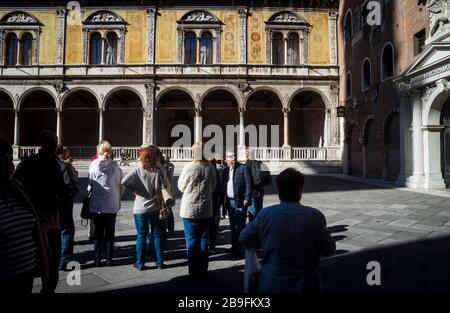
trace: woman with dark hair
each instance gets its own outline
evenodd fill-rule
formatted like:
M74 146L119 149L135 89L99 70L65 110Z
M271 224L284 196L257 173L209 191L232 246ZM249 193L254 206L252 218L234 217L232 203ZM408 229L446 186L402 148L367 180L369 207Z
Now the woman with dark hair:
M140 165L135 168L127 175L123 178L122 183L125 187L134 193L136 197L134 203L134 217L137 235L136 248L136 262L133 266L139 270L145 269L145 261L146 243L150 225L151 232L154 244L156 256L156 266L161 269L164 267L163 258L163 245L161 224L159 218L159 212L161 208L162 188L163 177L161 172L157 165L158 153L154 147L145 147L140 149Z
M41 229L38 216L22 186L17 180L13 179L14 167L12 155L13 153L11 146L8 142L0 139L0 293L14 293L18 294L27 293L31 293L34 279L35 276L40 276L44 285L48 279L48 261L47 256L48 252L46 244L45 236Z

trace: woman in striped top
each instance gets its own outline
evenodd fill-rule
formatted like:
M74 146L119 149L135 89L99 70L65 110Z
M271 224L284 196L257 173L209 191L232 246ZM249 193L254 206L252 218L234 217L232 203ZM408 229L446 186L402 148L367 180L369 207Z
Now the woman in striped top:
M6 142L0 139L0 292L15 293L31 293L33 282L35 275L40 275L44 282L47 278L48 266L44 242L44 238L40 229L37 215L32 206L28 198L20 184L12 179L12 175L14 171L14 165L12 161L12 147Z

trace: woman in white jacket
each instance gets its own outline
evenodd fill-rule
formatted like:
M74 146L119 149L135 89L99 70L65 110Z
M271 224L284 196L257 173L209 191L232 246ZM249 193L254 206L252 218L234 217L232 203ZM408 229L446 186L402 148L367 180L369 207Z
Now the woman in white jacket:
M90 211L95 215L94 220L95 229L94 250L94 256L95 266L101 266L102 252L105 249L107 265L112 267L113 261L116 216L120 208L120 200L124 190L121 184L123 174L117 163L111 159L112 155L112 149L110 143L102 140L97 149L98 158L91 162L89 169L89 185L91 194L90 199Z
M189 269L189 273L194 276L206 276L208 267L208 230L209 220L212 216L213 212L212 201L212 193L215 188L216 182L215 168L204 158L203 151L203 144L197 143L192 146L193 162L185 166L180 175L178 182L178 187L183 194L181 202L180 215L183 220L185 233Z

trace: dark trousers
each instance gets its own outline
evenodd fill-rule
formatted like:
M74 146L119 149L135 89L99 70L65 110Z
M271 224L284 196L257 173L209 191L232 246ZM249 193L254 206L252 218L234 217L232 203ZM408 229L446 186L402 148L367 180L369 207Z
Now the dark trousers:
M13 276L5 279L1 279L0 288L0 292L3 294L31 294L32 290L34 278L34 270L28 270L28 271Z
M166 219L166 223L167 231L172 232L174 231L174 216L173 211L171 208L170 210L172 214L170 214L170 216Z
M263 195L261 194L262 195L252 196L251 198L251 202L249 208L248 206L248 211L249 223L251 223L256 217L258 213L262 210L263 206Z
M61 256L59 264L59 268L65 268L69 262L73 260L73 252L75 229L73 217L73 202L66 204L60 212L59 216L61 229Z
M207 274L208 264L208 228L210 219L190 219L184 218L183 220L185 233L187 253L188 260L189 274L196 276L203 276Z
M238 207L238 203L233 199L226 198L226 205L230 221L231 241L232 249L234 254L241 254L243 250L242 246L239 242L239 237L241 232L245 227L247 216L247 208L243 207Z
M94 259L96 262L102 260L102 252L105 251L106 253L106 258L108 261L112 261L114 254L115 227L116 218L116 214L105 213L95 214L94 222L95 226L94 252Z
M48 259L49 267L49 277L47 281L43 282L41 293L49 294L54 292L57 286L59 279L59 271L58 267L59 267L61 248L61 232L59 228L52 228L47 231L47 238L49 246L50 254Z

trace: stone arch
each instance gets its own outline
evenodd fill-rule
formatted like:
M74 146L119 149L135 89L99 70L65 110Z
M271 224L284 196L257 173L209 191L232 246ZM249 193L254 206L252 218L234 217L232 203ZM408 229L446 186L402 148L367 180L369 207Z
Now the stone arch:
M58 105L58 101L54 94L45 88L37 87L26 91L20 98L19 129L19 144L23 146L35 146L39 145L39 134L45 130L51 130L56 132L57 116L56 110Z
M142 97L134 88L128 87L118 87L109 92L104 99L103 107L104 109L104 137L111 142L112 145L117 146L130 146L134 147L142 145L143 139L143 111L144 103Z
M119 86L110 90L105 96L102 103L101 104L101 108L104 109L109 97L115 93L115 92L123 90L127 90L136 94L139 98L143 107L145 107L145 104L146 102L142 94L136 89L132 87L126 86Z
M245 107L244 124L247 131L245 135L245 145L254 147L256 145L260 147L281 147L284 142L283 131L284 127L283 110L283 98L281 98L279 93L271 88L259 87L254 90L245 100ZM258 135L256 139L255 136L250 136L253 131L256 131Z
M36 91L42 91L48 94L53 98L55 105L55 109L58 108L58 103L59 105L60 101L58 101L58 97L55 95L53 91L48 88L42 87L34 87L27 90L19 97L18 102L17 108L20 110L22 110L24 100L31 94Z
M166 147L171 146L180 139L179 133L182 132L183 137L183 143L186 138L190 140L189 146L193 143L195 130L194 129L195 112L197 108L198 103L195 102L191 92L182 87L172 87L164 90L158 94L155 106L154 118L155 144L159 146ZM179 132L173 135L178 137L172 137L172 132ZM189 130L189 134L185 133Z
M80 87L76 87L72 88L64 94L60 102L60 104L59 109L63 109L64 104L68 98L78 91L85 91L93 95L94 96L98 104L98 107L100 110L102 102L96 92L89 88L78 86Z
M244 108L248 107L247 106L248 99L253 95L258 92L266 90L267 91L269 91L277 95L279 101L281 102L282 106L280 109L288 107L286 103L285 98L278 90L272 87L268 86L259 86L254 89L245 97L244 102Z
M290 98L289 109L289 143L295 147L326 147L330 140L330 116L329 111L322 95L313 88L305 88L295 92L293 97Z
M423 125L439 125L440 123L441 112L444 104L450 95L450 82L444 80L440 80L436 82L436 87L430 91L426 91L425 93L428 93L425 98L426 100L423 106Z
M195 104L196 102L194 95L191 91L186 88L178 86L172 86L164 89L157 93L156 97L155 104L158 104L161 98L166 94L172 91L180 91L185 93L190 96L191 99Z
M11 92L6 89L2 87L0 87L0 92L2 92L6 94L11 100L13 104L13 108L16 109L18 109L18 105L16 100L17 100L11 93Z
M100 101L96 93L89 88L81 87L76 87L67 92L64 96L61 102L61 142L67 146L74 147L71 149L76 158L87 158L96 152L91 148L96 146L99 142L100 114ZM84 153L82 150L87 151L89 148L89 152Z
M6 140L11 144L15 143L14 142L14 135L15 129L14 131L15 121L15 111L14 113L15 108L14 99L9 92L1 88L0 89L0 138Z
M296 90L289 98L289 101L287 105L288 108L291 108L291 104L294 98L299 94L307 91L314 92L320 95L327 109L330 109L331 107L331 101L329 97L321 90L316 88L310 87L304 87L306 88L301 88Z
M204 100L208 95L215 91L220 90L226 91L232 94L235 98L240 108L244 107L243 106L243 101L240 93L236 90L235 89L223 86L214 86L216 87L212 87L206 90L201 97L199 103L199 104L201 108L204 101Z

